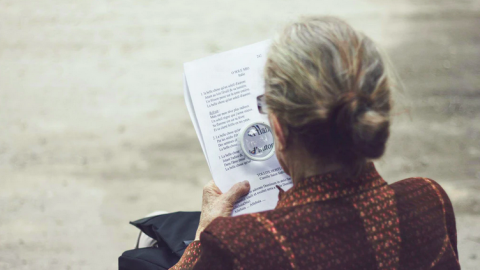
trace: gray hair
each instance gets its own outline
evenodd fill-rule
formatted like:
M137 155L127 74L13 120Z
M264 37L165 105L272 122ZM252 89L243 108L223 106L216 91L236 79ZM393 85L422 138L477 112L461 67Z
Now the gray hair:
M266 102L269 108L281 121L289 137L293 137L304 143L315 155L341 162L355 169L367 159L379 158L384 152L389 133L391 101L390 94L391 83L382 56L373 41L362 33L356 31L344 21L331 17L305 17L288 25L273 40L268 56L265 69Z

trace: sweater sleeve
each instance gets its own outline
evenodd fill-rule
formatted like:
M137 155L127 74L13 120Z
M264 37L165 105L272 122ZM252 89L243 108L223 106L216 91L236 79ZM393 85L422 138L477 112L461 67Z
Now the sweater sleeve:
M199 258L196 264L193 269L196 270L226 270L233 269L234 265L234 255L230 251L226 245L208 231L204 231L201 235L202 250Z
M171 268L168 270L182 270L193 269L193 267L196 263L200 255L200 253L202 249L200 241L195 241L191 243L190 243L186 249L183 255L180 259L178 263L176 264Z
M200 241L195 241L190 244L177 264L169 270L223 270L233 269L233 260L234 256L222 242L210 233L205 231L201 233Z

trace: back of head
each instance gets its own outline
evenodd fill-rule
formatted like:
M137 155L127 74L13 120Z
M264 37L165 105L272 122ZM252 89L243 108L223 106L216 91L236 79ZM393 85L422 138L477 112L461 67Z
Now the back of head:
M391 106L390 85L384 62L377 48L371 39L356 31L343 21L330 17L306 17L287 26L274 40L270 49L265 69L266 99L269 109L279 118L289 137L303 144L314 156L341 163L356 172L366 160L382 157L389 134L389 115Z

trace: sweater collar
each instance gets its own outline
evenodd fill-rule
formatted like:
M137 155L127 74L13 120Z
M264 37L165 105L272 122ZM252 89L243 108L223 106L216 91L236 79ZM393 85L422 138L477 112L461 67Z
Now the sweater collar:
M360 193L383 186L388 185L377 172L373 163L369 161L358 177L354 178L347 177L345 170L338 170L323 174L309 177L304 179L298 183L294 184L294 186L286 192L280 188L279 199L276 209L306 204L314 202L324 201L338 198L351 196Z

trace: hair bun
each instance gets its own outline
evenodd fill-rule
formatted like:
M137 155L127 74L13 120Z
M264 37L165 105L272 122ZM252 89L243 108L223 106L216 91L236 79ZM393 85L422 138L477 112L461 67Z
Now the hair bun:
M324 163L336 163L342 165L354 175L359 174L367 159L379 158L384 152L389 134L389 116L391 108L391 98L390 93L393 85L387 63L383 59L382 54L371 39L354 29L345 22L331 17L306 17L290 24L272 40L264 70L266 99L270 112L277 116L292 144L302 146L313 158L317 158Z
M389 136L389 118L375 111L370 108L372 102L369 97L363 96L353 92L348 92L341 96L331 111L332 129L332 135L336 141L346 149L359 155L366 158L378 158L384 153L386 146L386 142Z
M356 123L354 124L353 143L354 141L355 150L367 158L378 158L383 155L386 147L386 143L389 136L389 119L375 111L369 110L359 116Z

